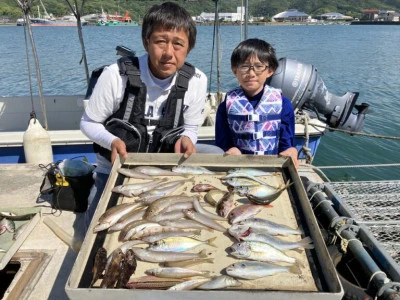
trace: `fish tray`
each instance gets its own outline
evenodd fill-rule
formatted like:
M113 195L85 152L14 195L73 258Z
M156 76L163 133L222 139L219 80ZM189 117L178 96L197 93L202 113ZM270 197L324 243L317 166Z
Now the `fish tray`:
M41 208L40 207L8 208L0 208L0 212L11 212L16 215L35 214L31 219L27 220L18 220L14 221L16 230L22 226L26 226L15 241L13 238L13 233L7 231L0 235L0 248L6 252L0 252L0 270L2 270L6 267L10 260L20 247L39 221Z
M236 298L249 300L264 299L324 299L342 299L343 291L336 270L330 258L302 183L291 159L265 156L195 154L186 159L180 154L129 154L128 158L122 162L117 159L114 165L105 189L66 285L66 291L70 299L96 299L100 298L117 299L124 297L138 299L186 299L216 299L220 300ZM93 234L93 229L101 215L108 209L118 204L134 202L135 198L125 197L111 191L116 185L139 182L143 179L128 178L118 173L118 168L133 168L137 166L155 166L168 170L177 165L201 166L216 173L209 174L178 176L160 176L172 181L187 178L185 185L172 193L177 195L183 193L187 195L198 194L204 199L205 192L195 193L190 190L196 183L207 183L226 190L220 179L228 170L238 167L257 168L264 171L272 172L272 176L259 177L271 185L282 185L290 180L293 184L272 203L256 216L295 228L301 229L304 233L301 237L293 235L282 237L289 241L297 241L307 236L311 237L315 248L284 251L287 255L295 258L298 271L294 273L281 273L254 280L241 280L242 286L215 290L170 291L153 289L100 289L101 280L97 280L91 288L93 262L97 251L101 246L106 249L108 255L123 243L118 241L119 232L109 233L105 230ZM206 248L208 256L214 259L213 263L205 263L188 267L193 269L210 271L212 275L222 275L227 266L240 260L230 255L228 249L235 241L227 232L202 230L197 238L203 241L216 236L215 246L203 245L189 252L197 253ZM138 260L135 274L131 276L131 280L145 275L144 270L160 267L155 263L149 263ZM247 197L235 195L235 201L239 204L248 203ZM211 211L216 208L205 207ZM226 221L226 229L230 226Z

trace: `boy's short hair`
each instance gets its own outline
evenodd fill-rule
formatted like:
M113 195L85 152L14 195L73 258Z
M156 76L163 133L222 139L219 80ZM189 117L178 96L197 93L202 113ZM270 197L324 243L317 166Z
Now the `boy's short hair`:
M246 62L249 57L256 57L262 62L268 64L271 70L275 71L278 66L278 61L276 55L275 50L270 44L263 40L254 38L252 39L248 39L239 43L237 47L233 51L231 57L231 67L236 68L240 65Z
M196 36L197 32L195 24L192 18L188 12L182 7L174 3L170 2L166 2L159 5L155 5L151 7L145 15L143 19L142 30L142 37L143 41L148 42L151 35L155 30L162 29L168 30L175 29L179 30L181 29L185 30L188 36L189 44L189 51L194 48L196 40Z

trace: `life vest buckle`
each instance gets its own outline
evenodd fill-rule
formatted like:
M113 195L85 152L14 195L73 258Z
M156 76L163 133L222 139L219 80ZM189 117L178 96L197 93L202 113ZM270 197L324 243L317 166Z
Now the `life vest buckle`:
M260 120L260 116L257 114L251 114L247 116L247 121L259 122Z

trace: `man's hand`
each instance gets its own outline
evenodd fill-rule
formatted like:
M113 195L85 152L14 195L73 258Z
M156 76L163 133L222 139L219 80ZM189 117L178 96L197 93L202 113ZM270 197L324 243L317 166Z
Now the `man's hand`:
M225 154L232 155L238 155L242 154L240 150L236 147L233 147L229 149L225 152Z
M297 170L299 167L298 156L298 152L296 148L294 147L292 147L287 149L278 154L281 156L290 156L292 159Z
M190 138L186 136L181 136L177 141L175 144L174 148L174 152L177 153L183 153L184 158L188 158L191 154L196 153L196 149Z
M126 150L126 144L119 138L117 138L113 140L111 144L111 163L113 164L118 154L123 158L127 158L128 154Z

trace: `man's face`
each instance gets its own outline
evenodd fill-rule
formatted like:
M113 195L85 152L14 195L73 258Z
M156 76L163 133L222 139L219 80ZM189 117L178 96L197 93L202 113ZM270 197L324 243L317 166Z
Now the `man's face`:
M152 33L148 41L143 41L144 46L149 56L149 63L150 69L153 75L160 79L164 79L174 74L179 69L182 67L189 52L189 42L187 33L183 29L179 30L169 30L159 29Z

